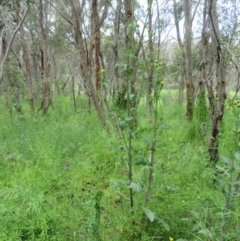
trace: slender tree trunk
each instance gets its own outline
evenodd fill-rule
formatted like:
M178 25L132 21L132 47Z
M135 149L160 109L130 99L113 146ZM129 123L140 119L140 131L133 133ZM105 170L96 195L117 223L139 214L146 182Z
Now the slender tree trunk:
M186 71L185 70L185 66L181 65L179 70L180 74L178 84L179 91L178 95L178 99L179 103L181 103L182 104L184 100L184 96L185 82ZM184 54L183 52L182 57L184 57L183 60L185 57L185 52Z
M94 71L95 83L96 91L99 92L101 88L100 66L99 56L100 48L100 28L99 24L98 5L98 1L96 0L92 0L92 4L91 23L91 34L92 38L91 51L91 57L93 61L93 66L92 66Z
M185 58L186 80L186 94L187 104L186 111L187 121L191 121L193 117L193 112L194 94L194 88L192 80L192 64L191 60L192 56L191 49L191 39L192 41L191 32L192 26L190 14L190 1L188 0L184 0L185 23L185 53L186 51Z
M209 39L209 35L207 29L207 6L208 0L204 0L203 20L203 25L201 41L201 62L199 68L200 73L198 82L199 88L199 96L201 99L203 95L205 99L205 92L204 83L206 82L207 60L208 49Z
M33 83L40 79L38 70L37 57L37 50L35 45L33 44L32 43L31 50L31 54L32 52L31 57L32 57L31 59L33 67L32 71L33 75L32 78L33 76ZM30 29L31 42L34 43L34 35L32 31Z
M119 42L118 37L119 39L120 22L121 8L122 1L121 0L117 0L117 4L115 13L114 26L114 42L113 46L114 60L114 75L115 77L114 82L112 86L113 90L113 98L117 97L116 96L116 93L118 93L120 89L119 80L119 68L117 64L117 63L119 59L118 42Z
M130 88L127 87L127 92L125 92L125 96L127 96L126 94L128 91L130 95L131 93L131 99L130 103L132 116L133 117L135 118L134 125L138 124L137 123L137 110L136 112L137 104L137 94L136 90L137 74L137 65L138 65L137 61L138 55L140 51L141 48L142 36L140 36L139 43L136 42L134 37L134 33L135 29L133 25L134 25L134 1L129 1L125 0L125 46L127 54L126 59L127 57L127 64L129 68L125 73L125 77L130 79Z
M29 8L28 7L22 18L20 22L14 31L12 35L10 41L9 39L8 47L7 45L6 50L4 54L1 55L3 56L0 63L0 84L1 84L3 79L4 73L4 65L7 59L12 46L14 40L17 34L17 33L22 25L28 12ZM3 23L2 25L1 23L0 30L2 31L4 27ZM0 39L1 42L3 40L1 39Z
M77 108L76 100L75 87L75 80L73 75L71 76L72 82L72 95L74 107L74 111L76 114Z
M179 21L180 21L178 12L177 11L177 4L176 0L173 0L173 4L174 18L175 26L177 35L177 39L178 43L181 53L182 62L184 62L185 58L185 53L183 41L182 41L180 33ZM185 85L186 67L183 65L181 65L180 68L181 68L179 72L180 72L179 87L179 98L178 98L180 103L184 102L183 101L183 96Z
M133 30L131 25L133 18L133 12L132 7L133 1L131 0L124 0L124 10L125 14L124 17L125 23L124 27L125 35L125 50L126 56L125 54L126 64L127 68L129 68L132 60L130 60L129 56L134 53L133 52L133 37L132 32ZM127 78L132 79L132 72L130 75L130 71L129 69L125 71L125 76L122 84L122 88L120 92L119 90L117 104L118 106L124 108L122 109L127 109L127 92L129 91L133 92L134 91L133 80L130 85L130 89L128 91L128 87Z
M8 76L6 76L6 78L7 82L3 81L2 85L3 84L4 86L3 87L4 93L3 91L4 95L5 106L9 113L12 118L12 107L10 103L8 102L10 102L9 98L10 86L10 79L9 81ZM2 50L2 55L5 56L7 49L7 42L5 38L4 37L0 40L2 40L2 44L1 48L2 46L1 52ZM10 61L9 57L7 57L5 61L5 65L8 66Z
M130 56L133 52L133 45L132 47L133 41L133 28L131 27L131 23L133 23L133 12L132 7L133 1L131 0L126 0L124 1L125 13L125 47L127 55L126 58L126 65L127 65L125 73L125 80L123 86L122 100L124 104L124 106L127 110L127 115L130 119L131 118L133 117L131 109L132 109L132 100L130 96L133 90L132 88L133 88L131 80L132 76L131 70L130 69L134 66L131 66L133 60L129 58L131 57ZM131 130L132 126L133 125L129 124L128 139L128 177L129 185L130 183L131 185L133 176L132 171L132 135ZM133 193L133 189L130 187L129 189L130 207L132 209L134 205Z
M209 40L209 34L207 30L207 14L208 0L204 0L203 17L203 24L201 40L200 59L201 61L199 67L198 88L199 92L197 96L198 112L196 113L198 118L199 124L199 129L202 139L203 141L206 135L206 123L208 114L207 110L206 93L205 86L206 88L207 82L207 59Z
M80 23L82 20L82 9L78 9L75 4L74 0L70 0L71 9L72 9L73 18L73 22L69 22L72 24L74 32L74 36L77 48L78 48L78 53L81 71L84 81L88 85L94 105L98 114L100 120L104 127L108 129L107 126L107 121L101 105L100 105L98 96L95 84L92 81L92 65L93 63L89 55L90 54L88 50L85 45L81 26L80 27Z
M124 1L125 13L125 46L126 50L131 50L132 46L132 40L133 42L132 35L132 31L133 31L131 26L133 14L132 5L133 1L131 0L126 0Z
M104 64L102 55L101 50L101 42L100 31L100 27L105 18L106 18L108 10L108 6L107 2L106 4L102 15L100 19L98 12L98 0L92 0L92 4L91 23L91 37L92 35L91 44L91 51L92 67L94 71L95 83L95 85L100 104L102 104L102 98L104 98L106 103L107 99L103 96L100 96L100 90L102 89L101 76L102 75L101 70L101 66L100 62L102 62L102 68L104 68ZM105 69L102 70L105 72Z
M152 95L153 81L153 41L152 36L153 38L152 23L152 6L153 0L148 0L148 42L149 56L149 60L150 64L148 70L148 78L147 97L147 109L148 119L151 124L152 120L152 110L153 106L152 102L152 98L151 93Z
M26 75L27 79L28 91L28 99L30 107L31 112L34 112L34 101L33 94L32 79L30 62L28 50L26 43L25 31L23 26L20 27L20 32L21 42L23 53L23 58L25 66ZM18 16L18 20L20 24L21 21L21 17L19 13L20 13L20 2L21 1L17 0L17 5L19 9Z
M212 48L214 56L214 60L215 74L217 83L216 90L216 96L215 103L212 115L212 123L210 136L208 146L208 152L210 157L210 161L216 164L219 159L219 152L218 148L219 142L219 132L222 120L224 113L224 104L226 97L226 85L225 81L226 77L226 68L224 59L223 54L220 43L219 30L219 26L217 14L217 0L209 0L210 26L210 31L212 44Z
M48 58L47 39L46 20L44 15L43 4L43 0L39 0L39 19L40 31L42 48L41 52L42 56L42 101L40 111L41 109L43 114L47 114L49 106L53 103L51 103L51 98L50 93L51 95L51 90L49 82L49 63Z

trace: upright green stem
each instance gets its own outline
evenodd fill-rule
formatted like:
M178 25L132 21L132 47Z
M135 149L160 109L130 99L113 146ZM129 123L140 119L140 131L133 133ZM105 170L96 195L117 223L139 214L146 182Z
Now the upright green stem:
M134 25L133 27L134 20L134 16L133 11L135 3L135 1L133 0L131 2L125 1L125 7L128 6L126 10L126 20L130 20L131 25L126 26L126 38L125 42L127 51L128 52L127 59L126 73L127 83L127 107L128 129L128 174L129 186L132 182L132 142L133 122L134 116L132 110L132 103L131 94L133 86L132 85L131 81L131 77L133 73L133 54L132 52L134 44ZM129 191L130 199L130 207L132 210L134 205L133 194L133 190L130 186ZM129 17L128 19L129 15L130 13L130 19ZM127 5L130 4L131 6Z
M153 134L152 133L152 138L150 152L150 161L149 159L150 165L149 173L148 177L147 190L145 201L145 205L148 203L151 189L152 184L153 180L153 172L154 160L156 141L157 122L158 116L158 107L159 97L162 86L162 84L158 82L155 88L155 96L154 103L155 101L154 112L154 118L152 130ZM160 84L160 88L159 86Z
M131 92L130 73L130 63L129 58L128 56L127 65L127 116L129 121L128 122L128 172L129 186L132 182L132 125L131 104L131 98L130 94ZM131 209L132 209L134 205L133 198L133 191L131 187L129 188L130 200L130 205Z

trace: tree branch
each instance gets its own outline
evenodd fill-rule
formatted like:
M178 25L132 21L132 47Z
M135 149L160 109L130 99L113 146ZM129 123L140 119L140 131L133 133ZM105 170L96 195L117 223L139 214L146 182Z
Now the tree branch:
M106 19L108 11L109 5L108 0L104 7L104 10L99 22L99 29L100 27L105 19Z
M197 9L199 5L201 0L199 0L194 10L193 15L191 21L191 25L195 17L197 10Z
M11 38L5 54L0 67L0 84L1 84L3 79L4 73L4 65L8 56L12 45L17 33L22 25L24 21L29 10L29 7L28 7L20 22L14 32Z
M60 15L62 17L71 25L73 25L73 23L68 16L67 16L58 8L50 1L48 0L49 3Z

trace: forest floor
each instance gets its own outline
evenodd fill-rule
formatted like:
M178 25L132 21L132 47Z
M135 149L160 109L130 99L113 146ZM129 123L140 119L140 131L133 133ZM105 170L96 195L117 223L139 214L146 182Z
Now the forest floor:
M226 109L220 135L219 150L221 157L215 168L207 159L207 146L211 121L199 125L199 119L195 117L190 125L185 119L185 105L180 105L172 92L165 91L161 100L154 157L153 180L146 205L146 191L150 167L147 163L151 154L149 146L152 136L152 129L147 120L145 108L140 106L138 114L139 122L132 141L133 167L132 184L128 180L128 151L124 141L124 131L120 135L112 131L110 135L102 128L95 111L87 113L87 100L78 100L78 111L74 114L72 102L66 97L57 97L54 102L54 108L50 108L48 116L42 116L41 113L30 115L27 110L21 116L14 113L12 118L8 117L8 112L4 110L4 103L1 101L0 126L0 241L35 240L44 240L71 241L75 240L92 241L160 240L167 241L200 240L204 241L211 240L240 240L240 218L239 195L235 188L239 184L234 182L239 171L239 141L238 132L239 110L233 106ZM133 191L134 207L130 209L129 185Z

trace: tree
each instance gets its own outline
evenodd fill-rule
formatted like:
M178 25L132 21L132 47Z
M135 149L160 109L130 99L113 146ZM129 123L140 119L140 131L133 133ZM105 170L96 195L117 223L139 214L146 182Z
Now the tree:
M216 87L216 94L214 106L212 113L212 117L211 130L208 146L208 151L210 159L213 163L217 163L219 159L219 152L218 148L219 142L219 133L224 112L224 104L226 97L226 65L221 44L220 37L219 23L218 19L217 10L217 0L209 0L210 27L210 31L212 50L214 58L214 72L217 84Z
M148 77L147 96L147 108L148 118L151 123L152 121L152 107L153 109L152 102L152 97L151 97L153 85L153 49L153 37L152 18L152 8L153 0L148 0L148 42L149 56L149 60L150 64L148 70Z
M197 115L200 126L199 125L199 129L202 137L205 137L206 133L206 123L208 114L207 109L206 95L206 91L205 89L207 85L209 101L210 106L212 106L211 89L212 91L211 85L209 85L209 81L207 81L207 61L209 42L209 37L208 25L209 19L207 11L208 9L208 1L204 0L204 3L202 17L203 22L202 25L202 29L200 47L200 52L199 50L200 56L199 64L198 87L197 103L198 109Z
M191 28L192 30L192 22L190 14L190 1L188 0L184 0L185 23L185 61L186 81L186 98L187 104L186 111L187 121L191 121L193 117L193 113L194 93L194 88L192 78L192 64L191 60L192 56L191 46L192 36L191 38L192 33Z
M47 28L48 30L47 23L47 16L46 18L47 12L45 8L44 12L44 7L46 8L47 7L46 3L45 5L43 4L43 0L39 0L39 22L40 30L39 28L41 39L41 62L42 90L42 97L41 106L39 110L43 110L42 111L43 114L47 114L49 106L52 104L51 99L51 87L49 83L49 59L48 54L47 35L48 37Z
M114 63L114 71L115 81L116 85L113 85L113 95L114 99L117 91L118 92L120 90L120 86L119 81L120 83L119 74L119 68L118 64L119 56L119 46L120 28L121 14L121 10L122 0L117 0L117 2L114 19L114 36L113 45Z
M83 35L83 26L80 24L83 23L83 9L85 2L83 1L81 6L77 7L77 3L72 0L70 0L71 10L74 17L72 21L65 17L65 18L71 25L73 27L74 37L78 52L81 71L81 73L85 82L89 88L90 93L95 107L97 111L99 118L103 125L103 126L107 128L107 121L103 111L103 109L99 101L96 85L92 81L92 70L94 70L94 64L93 59L91 55L89 56L92 51L93 46L89 49L87 48L86 41ZM99 35L100 27L104 19L104 18L99 23L97 18L92 13L91 18L92 39L94 38L95 43L99 44L98 39L99 41ZM98 5L98 1L92 2L92 11L95 12ZM99 45L95 51L95 57L96 57L95 61L99 61ZM99 72L94 71L97 76L94 76L98 78ZM95 38L93 37L95 34ZM90 50L90 54L89 51Z
M185 59L184 43L183 42L180 34L180 30L179 23L182 17L183 8L182 7L181 3L177 3L176 0L173 0L173 8L175 27L176 29L177 39L180 50L182 60L181 62L182 64ZM182 65L181 64L180 71L181 75L180 73L179 90L179 100L182 104L183 100L183 93L185 81L184 82L186 67L185 67Z
M23 23L25 19L29 9L29 6L23 15L22 14L24 10L25 9L20 9L21 19L19 23L12 34L11 38L10 38L8 46L5 49L7 50L3 51L3 49L0 49L1 53L0 57L1 61L0 66L0 84L1 84L3 79L4 73L4 65L7 59L11 48L14 40L16 36L16 35ZM1 46L3 46L3 36L5 25L2 21L0 24L0 30L1 36L0 43L1 41Z
M25 36L25 30L23 26L21 26L20 29L20 35L22 48L23 54L23 58L25 66L26 75L28 87L28 99L31 111L34 112L34 101L33 94L32 77L30 61L29 53L26 42L27 40ZM18 11L17 12L18 16L18 21L20 24L22 19L21 12L20 1L18 0L16 0L17 7Z

